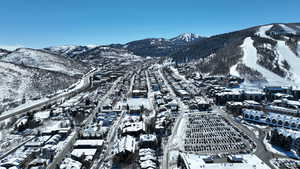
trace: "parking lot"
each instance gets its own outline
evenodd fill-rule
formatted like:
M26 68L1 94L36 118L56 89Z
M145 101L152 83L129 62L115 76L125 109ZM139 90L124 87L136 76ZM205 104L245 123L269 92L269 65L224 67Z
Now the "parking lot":
M206 113L200 112L202 113L197 113L189 114L187 118L188 118L187 126L186 130L185 145L184 144L185 151L200 154L222 154L243 153L250 152L253 148L253 144L250 138L245 134L239 130L226 119L222 115L210 113L204 112Z

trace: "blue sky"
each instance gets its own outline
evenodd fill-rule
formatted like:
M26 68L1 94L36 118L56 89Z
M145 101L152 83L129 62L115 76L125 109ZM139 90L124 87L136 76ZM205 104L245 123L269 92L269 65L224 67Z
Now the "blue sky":
M10 47L21 46L38 48L56 45L71 44L98 44L125 43L134 40L152 37L162 37L169 38L185 32L191 32L206 36L237 30L257 25L278 22L299 22L300 16L299 8L300 4L300 0L204 0L96 0L6 0L1 2L0 11L0 47Z

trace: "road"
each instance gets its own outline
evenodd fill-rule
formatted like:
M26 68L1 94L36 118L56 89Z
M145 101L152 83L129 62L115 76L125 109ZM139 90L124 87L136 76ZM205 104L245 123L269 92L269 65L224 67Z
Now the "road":
M108 135L107 136L106 141L108 144L107 149L104 155L104 158L99 160L97 164L93 169L99 169L103 168L104 163L103 162L107 161L107 162L111 160L112 156L112 155L111 151L116 139L118 129L121 124L124 117L126 113L127 112L123 111L122 112L120 116L116 122L113 125L109 131ZM129 89L125 97L128 97L132 91L134 81L135 77L135 75L133 75L130 81L130 84ZM123 100L122 98L121 100Z
M22 105L6 112L1 113L0 120L1 121L2 121L13 116L23 114L29 111L30 111L41 108L42 106L53 103L62 98L67 97L73 96L77 94L90 87L91 85L90 78L94 73L97 69L93 69L93 70L89 72L85 75L83 77L81 80L83 83L82 85L77 88L73 89L65 93L60 94L51 98L44 98L33 102L29 104Z
M182 121L184 117L184 112L187 112L188 110L186 105L178 98L167 80L164 76L162 72L163 71L161 68L158 70L160 75L164 82L171 94L175 99L180 106L179 107L179 112L181 112L179 115L179 117L177 117L174 125L172 129L171 136L169 136L168 141L166 145L163 145L164 149L164 153L163 157L162 166L163 169L168 169L169 167L169 152L173 150L179 150L179 149L178 145L173 145L172 142L174 140L180 125L179 125Z
M35 138L37 137L35 136L34 136L30 138L21 143L15 147L9 150L4 154L0 156L0 160L6 157L10 154L14 152L19 148L24 145L28 142L34 139Z
M266 131L262 129L255 126L250 126L252 127L259 131L259 135L258 139L254 132L250 130L250 129L234 120L233 119L234 117L230 114L229 114L222 109L219 109L219 110L225 117L228 120L244 132L255 142L256 146L255 152L254 153L265 163L270 167L273 169L277 169L272 165L271 166L270 160L277 157L279 158L281 157L285 157L268 151L265 146L263 142L263 141L266 136Z

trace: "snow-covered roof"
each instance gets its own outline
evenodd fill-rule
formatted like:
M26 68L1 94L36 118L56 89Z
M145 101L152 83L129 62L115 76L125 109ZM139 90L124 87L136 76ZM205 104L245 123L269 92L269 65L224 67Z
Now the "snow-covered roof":
M247 105L259 105L261 104L253 100L244 100L244 102L243 103Z
M300 132L298 131L291 130L282 128L273 128L274 131L275 129L279 132L278 133L283 135L287 137L288 136L292 137L294 139L300 138Z
M70 158L65 158L62 162L61 166L60 164L60 169L81 169L82 165L81 163Z
M247 95L264 95L265 93L263 91L259 90L247 90L243 92Z
M299 106L300 108L300 102L298 101L290 100L286 99L282 99L280 100L274 100L273 103L282 103L295 106Z
M243 109L243 113L246 114L256 116L261 116L265 114L264 112L256 110L250 109Z
M188 169L197 169L201 168L206 169L269 169L271 168L262 161L255 155L251 154L239 155L241 159L242 158L243 159L242 162L236 163L231 163L227 162L221 163L205 163L204 158L206 158L206 156L202 156L194 154L189 154L181 153L180 155L182 158L187 168Z
M150 154L154 154L155 152L155 150L148 148L142 148L140 149L139 150L139 155L141 156L146 155L150 153Z
M287 115L280 114L276 113L269 113L269 117L270 119L274 119L283 121L287 121L292 123L295 122L293 123L298 123L300 122L300 118L295 117Z
M71 154L72 155L77 157L81 157L83 154L87 156L94 156L96 154L97 150L96 148L92 149L74 149Z
M74 145L75 146L102 146L104 142L104 140L94 139L80 139L82 140L77 140Z
M125 133L130 132L134 132L145 131L145 123L142 121L138 122L132 122L134 123L127 122L123 124L123 127L122 132Z
M153 154L148 154L140 157L140 161L145 161L149 160L156 161L157 159L155 155Z
M143 142L155 142L157 138L156 139L156 135L150 134L145 134L140 136L140 141Z
M114 154L116 154L127 151L130 152L135 152L136 142L135 138L131 136L127 135L128 136L123 137L119 140L118 140L117 144L114 145L113 150L112 150Z
M141 162L140 165L142 169L152 168L156 168L157 167L155 162L154 162L151 160L148 160Z

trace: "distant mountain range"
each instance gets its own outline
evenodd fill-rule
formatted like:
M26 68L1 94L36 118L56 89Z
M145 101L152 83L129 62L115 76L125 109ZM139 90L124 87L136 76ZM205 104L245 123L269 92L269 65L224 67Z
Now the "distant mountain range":
M85 59L84 56L90 56L91 53L95 53L95 51L100 50L106 57L108 52L111 50L112 53L123 53L121 54L127 53L130 55L135 55L145 57L149 56L150 57L155 57L168 56L172 53L187 46L205 38L198 35L190 33L185 33L171 39L159 38L151 38L134 41L124 44L113 44L104 46L76 46L72 45L68 46L57 46L45 48L44 49L58 54L65 55L75 58ZM101 54L96 54L100 57L101 57Z
M300 48L299 44L300 34L300 23L294 23L282 24L279 23L257 26L233 32L208 37L204 37L190 33L186 33L170 39L160 38L151 38L133 41L125 44L97 45L82 46L70 45L50 47L42 49L36 49L22 48L12 51L0 49L0 68L2 71L0 74L0 88L4 89L8 91L0 100L14 100L17 96L30 93L42 94L46 93L41 88L28 90L21 81L27 82L25 86L35 86L44 84L39 86L47 86L54 91L56 87L61 88L65 87L76 80L89 69L91 64L98 64L105 60L118 60L122 62L137 60L141 60L148 57L155 58L171 58L178 63L187 63L195 65L201 73L210 74L231 74L243 77L248 81L252 83L256 83L267 82L275 84L295 84L300 85ZM25 91L20 93L16 94L16 91ZM58 79L70 79L67 81ZM52 79L58 83L53 83ZM35 77L34 81L30 80Z

